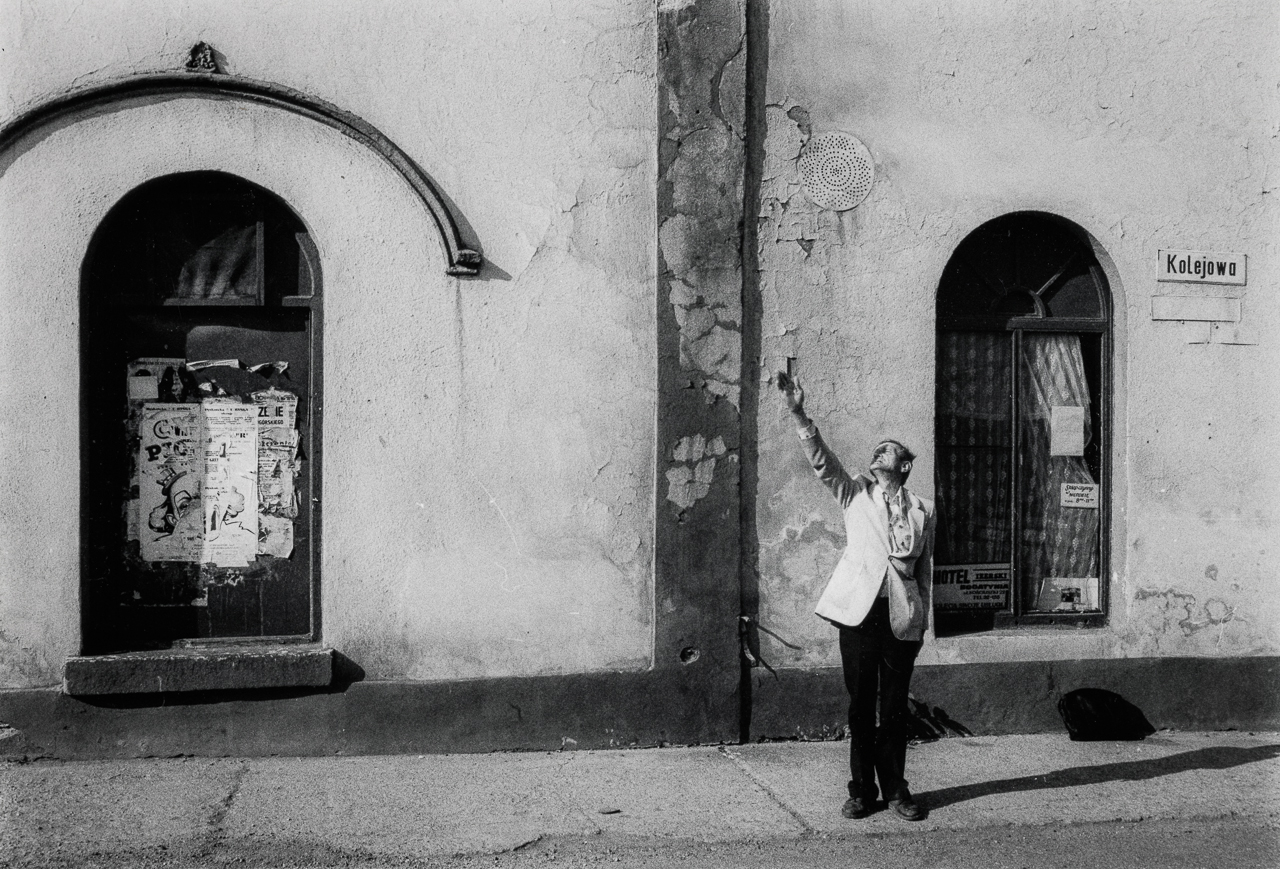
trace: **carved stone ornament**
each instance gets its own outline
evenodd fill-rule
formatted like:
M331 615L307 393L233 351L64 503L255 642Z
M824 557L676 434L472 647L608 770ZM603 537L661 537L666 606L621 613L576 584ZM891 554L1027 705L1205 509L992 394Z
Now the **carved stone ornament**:
M217 55L213 47L207 43L202 41L197 43L190 49L189 56L185 64L186 69L193 72L224 73L218 61Z

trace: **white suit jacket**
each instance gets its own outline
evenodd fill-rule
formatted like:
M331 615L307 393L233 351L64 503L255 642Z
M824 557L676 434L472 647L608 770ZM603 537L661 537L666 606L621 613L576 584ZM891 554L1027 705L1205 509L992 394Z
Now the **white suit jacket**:
M842 506L846 532L846 548L818 603L815 614L839 625L856 626L862 622L877 598L883 580L888 586L890 622L894 636L904 640L921 640L928 622L931 605L932 562L936 516L933 503L903 488L907 506L907 518L913 533L912 550L904 556L893 556L890 549L887 508L883 500L876 502L869 495L876 481L863 474L851 478L812 425L800 437L807 456L819 478Z

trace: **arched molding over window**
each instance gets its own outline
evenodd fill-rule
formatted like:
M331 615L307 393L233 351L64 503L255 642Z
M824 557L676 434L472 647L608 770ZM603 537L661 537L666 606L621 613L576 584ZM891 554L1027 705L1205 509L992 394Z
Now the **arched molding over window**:
M189 96L204 96L269 106L301 116L336 130L371 150L389 164L409 185L431 216L439 232L448 259L447 274L459 276L478 275L482 260L480 252L465 245L448 204L426 173L400 148L376 127L354 114L317 98L281 85L227 74L185 72L142 75L72 91L39 104L0 127L0 155L5 154L27 136L60 121L130 100L152 97L167 98Z

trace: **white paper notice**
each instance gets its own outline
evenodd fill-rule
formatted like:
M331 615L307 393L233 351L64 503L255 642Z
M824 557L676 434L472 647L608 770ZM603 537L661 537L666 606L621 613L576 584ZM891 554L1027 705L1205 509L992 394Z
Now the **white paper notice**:
M289 518L267 514L260 514L258 518L259 526L259 535L257 553L261 555L270 555L279 558L288 558L292 553L294 546L294 531L293 520Z
M1069 406L1052 406L1051 411L1051 439L1050 456L1082 456L1084 452L1084 408Z
M201 480L203 468L199 448L200 405L191 404L144 404L140 415L139 480L138 519L137 526L142 558L148 561L170 561L195 562L200 560L203 532L201 514Z
M1037 603L1037 611L1068 612L1079 612L1099 609L1098 596L1099 580L1095 577L1071 578L1049 577L1042 581Z
M200 561L221 566L244 566L256 557L258 545L258 513L256 506L258 459L257 411L256 406L223 399L206 399L202 404L204 456L204 538Z
M1099 505L1099 484L1064 483L1061 487L1061 499L1060 503L1062 507L1086 508L1097 509Z
M159 376L147 373L142 373L127 377L128 393L128 401L154 401L159 398Z

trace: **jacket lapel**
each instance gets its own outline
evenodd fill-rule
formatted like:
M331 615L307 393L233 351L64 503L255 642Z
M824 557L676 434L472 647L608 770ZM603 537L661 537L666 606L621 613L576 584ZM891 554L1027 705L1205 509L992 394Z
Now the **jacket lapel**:
M922 503L919 497L908 491L907 493L909 500L908 520L913 532L913 552L921 549L926 518Z
M876 542L881 549L888 553L888 523L887 510L883 500L877 497L878 491L875 487L874 481L869 481L864 491L863 508L877 529Z

